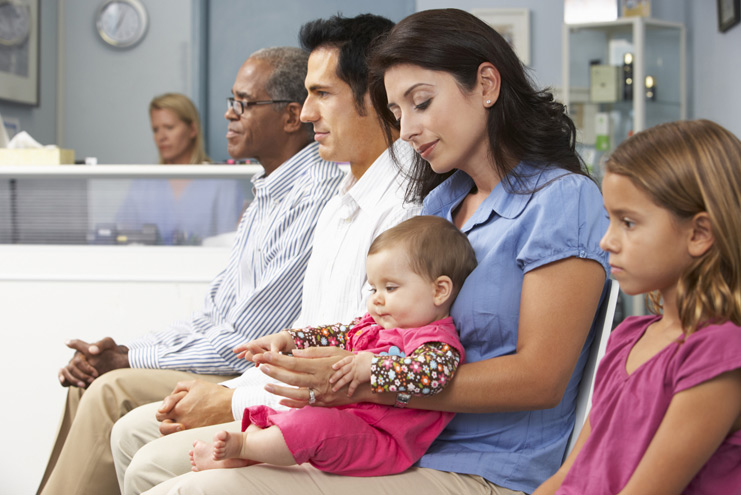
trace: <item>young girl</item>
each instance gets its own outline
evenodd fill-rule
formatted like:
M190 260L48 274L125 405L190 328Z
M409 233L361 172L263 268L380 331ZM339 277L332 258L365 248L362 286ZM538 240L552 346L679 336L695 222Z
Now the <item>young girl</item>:
M285 352L310 346L338 346L357 353L335 364L336 372L332 380L337 391L349 382L349 395L361 384L370 382L374 391L407 393L406 400L412 395L432 395L442 391L465 354L448 311L465 279L476 266L475 254L465 235L449 222L439 217L422 216L412 218L378 236L369 249L366 266L371 292L367 302L368 314L351 324L283 331L237 347L235 351L245 358L270 350ZM310 407L278 412L266 406L246 408L243 419L243 433L218 432L212 446L196 441L191 456L194 471L218 467L241 467L260 462L281 465L290 465L308 462L323 471L356 476L376 476L401 472L414 464L453 417L452 413L403 409L406 404L403 400L394 407L364 403L334 408Z
M664 124L639 133L619 146L608 161L602 189L611 225L600 243L609 254L612 273L627 294L649 293L651 308L656 316L630 317L614 330L596 377L593 407L575 448L560 470L534 493L570 494L741 494L741 282L741 141L716 123L702 120Z

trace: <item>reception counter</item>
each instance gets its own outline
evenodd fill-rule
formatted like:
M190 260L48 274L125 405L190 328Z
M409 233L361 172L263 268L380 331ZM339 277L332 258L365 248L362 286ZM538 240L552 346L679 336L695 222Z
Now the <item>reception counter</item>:
M159 330L177 319L184 318L201 305L208 283L226 264L233 232L226 232L189 243L166 245L124 237L95 238L103 224L115 228L112 212L124 202L129 184L143 180L191 181L212 180L233 180L244 190L246 203L250 196L250 177L260 170L259 166L232 165L218 166L105 165L91 166L62 165L58 166L0 166L0 327L6 337L0 351L0 365L9 393L0 413L0 419L7 447L0 456L0 477L3 481L2 493L34 493L42 475L56 432L66 393L57 380L57 370L71 358L73 352L63 345L66 339L79 338L90 341L109 336L122 343L146 332Z

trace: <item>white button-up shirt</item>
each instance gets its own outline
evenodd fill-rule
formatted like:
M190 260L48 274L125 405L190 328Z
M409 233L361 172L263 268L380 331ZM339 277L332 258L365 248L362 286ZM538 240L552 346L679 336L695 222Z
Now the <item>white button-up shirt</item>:
M349 322L356 317L365 314L366 280L365 260L371 243L382 232L419 213L421 206L404 202L407 181L387 149L369 168L358 181L349 173L340 186L340 193L329 201L318 219L312 254L307 267L304 283L301 314L291 327L296 328L341 322ZM235 389L232 401L232 408L235 419L240 420L245 407L261 404L280 409L277 403L280 398L264 392L264 384L273 381L257 369L251 368L240 377L222 384ZM410 163L413 151L406 143L397 141L393 150L403 167Z

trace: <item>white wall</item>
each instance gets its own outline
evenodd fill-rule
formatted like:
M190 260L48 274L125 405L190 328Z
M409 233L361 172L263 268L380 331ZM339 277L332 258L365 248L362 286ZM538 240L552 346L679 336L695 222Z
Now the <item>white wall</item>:
M739 54L741 53L741 23L724 33L718 32L715 2L694 1L690 2L692 23L689 31L688 42L694 55L690 60L688 71L693 89L691 115L695 118L704 118L716 121L728 129L741 138L741 98L739 92L741 85L741 67Z
M176 320L184 318L201 306L209 281L226 265L228 248L115 246L0 246L0 326L4 331L3 344L0 348L0 375L4 377L5 401L0 409L0 433L7 448L0 450L0 493L10 495L35 493L51 450L65 401L66 391L57 381L57 370L71 358L73 352L64 346L64 341L71 338L95 341L107 335L122 343L151 331L159 330Z

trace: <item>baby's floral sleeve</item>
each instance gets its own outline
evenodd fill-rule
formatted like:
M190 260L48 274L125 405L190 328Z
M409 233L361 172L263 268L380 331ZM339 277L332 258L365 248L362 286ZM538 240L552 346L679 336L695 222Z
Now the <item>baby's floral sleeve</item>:
M410 356L386 355L374 356L371 365L371 388L374 393L389 392L406 392L415 395L433 395L439 393L452 378L460 362L460 353L454 348L445 343L434 342L419 346Z
M336 324L313 327L308 327L301 329L294 329L288 330L292 337L297 349L312 347L331 346L346 349L348 338L348 332L361 321L360 317L354 320L349 324Z

